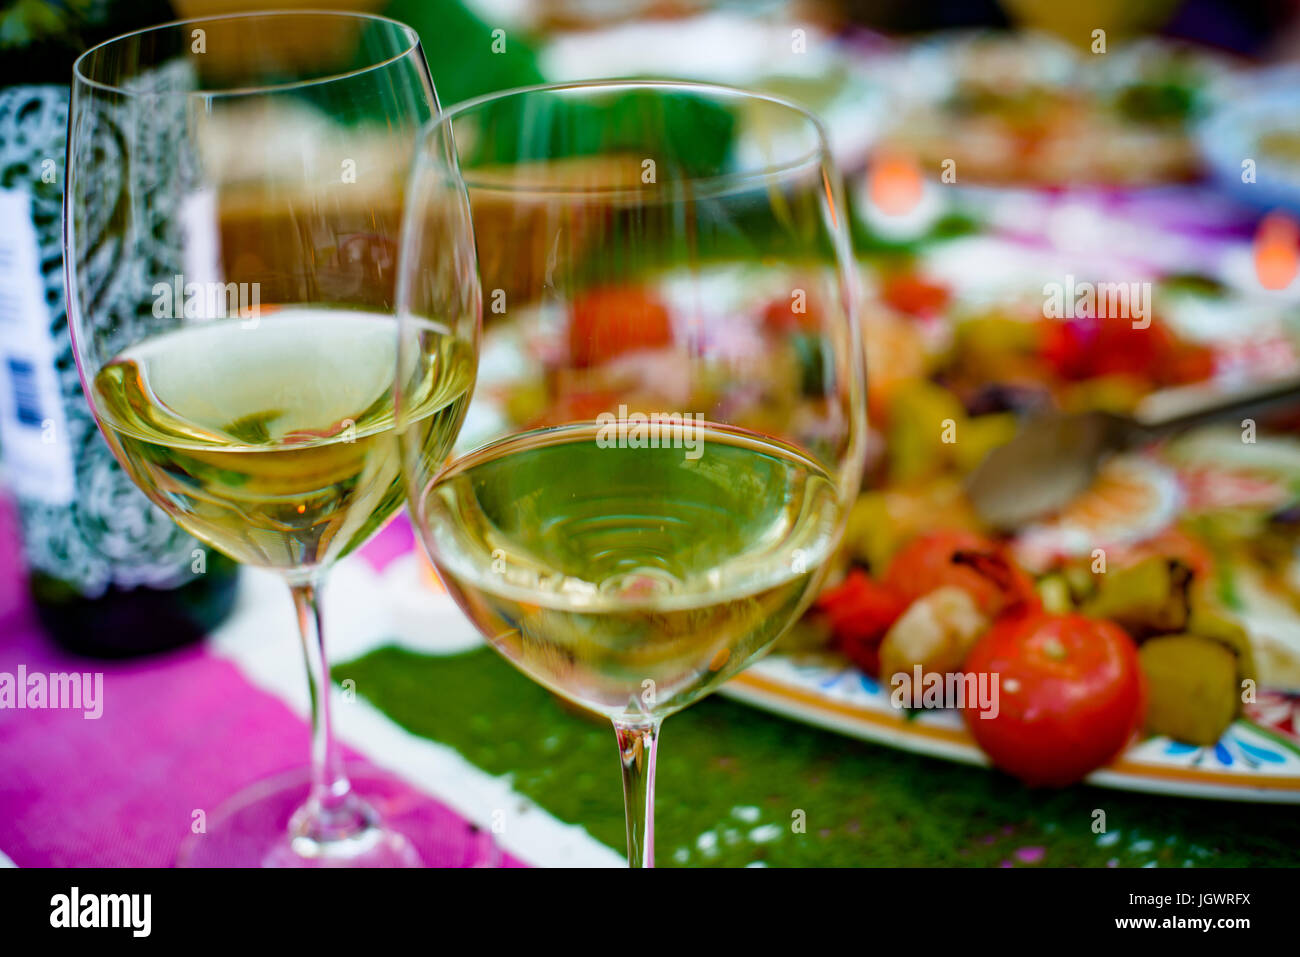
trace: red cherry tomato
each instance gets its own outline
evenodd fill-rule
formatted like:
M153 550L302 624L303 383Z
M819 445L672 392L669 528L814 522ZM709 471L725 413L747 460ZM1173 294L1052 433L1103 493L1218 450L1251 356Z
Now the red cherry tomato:
M881 296L884 301L899 311L919 317L929 318L940 314L950 301L950 290L942 284L927 280L916 274L905 273L891 276L884 281L881 291Z
M1077 380L1111 374L1125 374L1152 379L1160 373L1158 362L1173 344L1170 335L1161 324L1154 322L1142 329L1134 328L1131 320L1121 317L1081 317L1065 321L1049 320L1043 343L1044 355L1063 378Z
M672 341L672 330L668 308L648 291L640 287L619 286L591 289L574 299L568 340L571 360L578 366L596 365L630 351L663 347Z
M1166 380L1171 384L1181 384L1201 382L1214 376L1216 364L1215 352L1210 347L1196 344L1183 344L1174 349L1167 365Z
M1142 327L1134 327L1132 320L1120 317L1084 318L1068 320L1045 320L1041 346L1042 356L1062 379L1076 381L1105 375L1126 375L1162 385L1202 381L1214 372L1214 352L1203 346L1180 341L1169 328L1157 319Z
M1145 705L1145 683L1134 642L1119 626L1107 621L1089 619L1077 614L1053 615L1036 610L1005 615L976 644L965 661L965 671L998 676L998 707L995 717L982 717L978 707L965 709L966 725L994 765L1032 786L1066 786L1115 758L1141 724Z
M1033 592L1032 585L1025 573L1009 562L1004 562L1011 584L1000 584L991 577L954 560L959 552L998 553L998 545L975 532L960 530L940 530L926 533L912 540L893 557L883 578L885 586L901 597L906 605L941 586L955 586L966 590L982 610L991 615L1002 611L1011 591Z
M815 605L825 616L830 627L835 645L863 671L875 677L879 669L879 646L889 628L907 607L907 602L859 569L852 569L841 584L824 592Z
M770 301L764 308L761 317L763 327L773 332L786 333L803 329L815 329L820 321L820 315L816 303L806 296L801 302L793 298L780 298Z

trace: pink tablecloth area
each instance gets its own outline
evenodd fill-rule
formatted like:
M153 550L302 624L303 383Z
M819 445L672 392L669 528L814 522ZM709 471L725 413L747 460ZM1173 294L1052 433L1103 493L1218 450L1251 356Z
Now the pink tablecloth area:
M308 753L308 728L281 701L249 684L232 664L198 647L127 663L90 661L63 654L42 634L33 614L22 572L12 508L0 503L0 673L72 672L104 672L103 716L89 721L78 710L0 710L0 850L19 866L164 866L172 864L196 808L211 814L221 801L262 778L303 764ZM406 807L417 806L413 839L427 865L450 865L470 858L468 822L445 806L413 790L388 796ZM368 554L379 564L410 545L409 529L403 520L382 534ZM507 856L502 863L520 864Z

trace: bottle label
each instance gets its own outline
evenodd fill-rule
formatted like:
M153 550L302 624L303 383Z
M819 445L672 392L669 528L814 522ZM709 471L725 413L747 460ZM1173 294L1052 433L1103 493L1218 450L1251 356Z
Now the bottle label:
M70 506L75 496L74 473L55 361L55 344L50 335L51 324L40 267L38 241L32 221L30 194L24 190L0 187L0 446L4 451L5 478L16 496L54 506Z
M10 485L18 502L27 566L58 580L87 597L98 597L111 586L172 588L191 580L204 568L202 546L145 497L116 462L90 414L72 354L64 297L61 220L69 89L55 86L0 88L0 364L0 444ZM118 197L106 186L101 200L110 207ZM103 159L107 170L121 164L121 155Z

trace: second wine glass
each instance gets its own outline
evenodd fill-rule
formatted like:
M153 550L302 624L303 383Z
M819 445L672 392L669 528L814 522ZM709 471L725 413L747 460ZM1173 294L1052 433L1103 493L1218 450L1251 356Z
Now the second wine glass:
M860 477L865 429L862 361L841 185L818 120L789 102L721 87L681 83L629 81L528 88L472 101L444 112L424 136L409 197L399 292L402 362L427 361L446 337L441 324L464 311L476 263L433 227L468 202L474 226L485 330L471 437L486 442L445 466L440 451L415 430L398 428L412 507L424 545L455 601L495 648L534 681L613 722L622 759L630 865L653 864L653 783L660 721L709 693L769 648L811 600L839 537Z

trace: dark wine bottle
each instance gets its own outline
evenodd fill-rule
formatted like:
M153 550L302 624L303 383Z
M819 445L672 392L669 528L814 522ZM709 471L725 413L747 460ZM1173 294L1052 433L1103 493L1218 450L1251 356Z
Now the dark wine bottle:
M76 653L100 657L125 657L172 648L200 639L227 614L234 601L237 568L233 562L189 536L143 496L118 465L99 432L84 397L71 348L65 307L61 222L69 90L73 60L85 49L113 36L175 17L162 0L0 1L0 294L0 449L8 485L18 507L29 581L39 619L55 642Z

